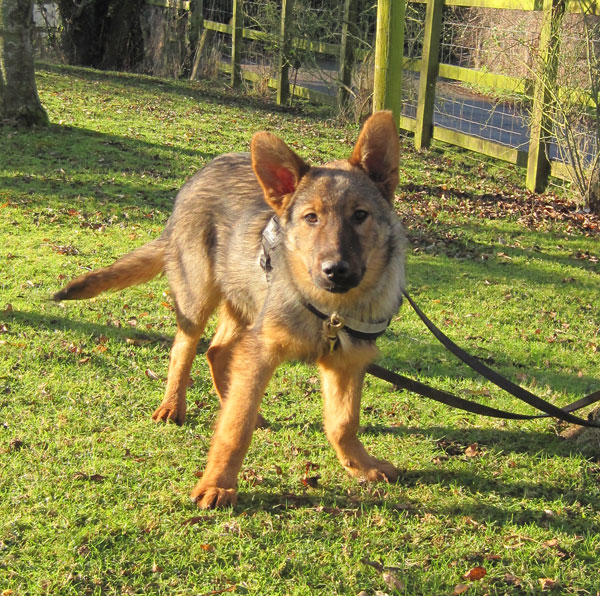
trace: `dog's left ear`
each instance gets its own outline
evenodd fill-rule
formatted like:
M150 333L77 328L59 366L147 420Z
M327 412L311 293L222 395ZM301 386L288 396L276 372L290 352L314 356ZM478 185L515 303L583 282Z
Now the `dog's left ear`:
M287 205L287 201L295 191L301 179L308 171L310 167L278 137L268 132L259 132L254 135L251 142L251 150L252 166L256 176L263 190L266 201L279 216L284 211Z
M362 129L349 161L352 165L360 167L376 184L384 196L391 202L399 180L398 174L399 156L399 139L397 129L391 111L380 111L371 116L365 123Z

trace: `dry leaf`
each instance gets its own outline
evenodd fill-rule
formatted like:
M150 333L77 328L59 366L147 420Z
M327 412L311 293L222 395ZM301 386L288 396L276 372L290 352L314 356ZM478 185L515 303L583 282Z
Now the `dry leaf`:
M389 572L384 572L382 577L387 586L392 589L401 591L405 589L405 584L396 577L393 573Z
M465 592L469 589L469 585L467 584L459 584L457 585L456 585L453 592L453 596L459 596L459 595L464 593Z
M155 372L148 368L148 369L145 370L145 375L152 380L160 380L160 377Z
M76 473L73 477L74 480L83 480L93 482L102 482L105 478L105 476L98 474L88 474L80 472L81 473Z
M467 457L475 457L480 455L480 451L479 448L478 443L474 443L470 445L465 449L464 454Z
M484 567L479 566L473 568L463 575L463 578L472 581L477 581L482 579L488 573Z
M313 476L304 476L301 481L302 483L305 487L316 488L318 487L318 482L320 478L320 475L317 475Z
M214 518L211 516L205 515L207 516L196 516L189 518L183 522L182 521L182 525L193 525L207 521L214 521Z
M551 590L557 587L558 587L558 583L556 580L549 578L541 578L538 580L543 591L544 590Z
M522 579L516 576L509 573L504 574L504 582L509 585L519 586L522 583Z

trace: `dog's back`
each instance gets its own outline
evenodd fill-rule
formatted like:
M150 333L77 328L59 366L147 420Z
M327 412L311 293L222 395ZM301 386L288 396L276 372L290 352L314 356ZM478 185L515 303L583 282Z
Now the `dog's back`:
M117 290L143 283L165 271L171 283L181 288L179 294L195 282L190 273L200 265L206 274L214 280L224 296L241 305L248 313L255 312L257 307L255 293L262 295L266 288L256 256L263 229L273 213L262 197L262 191L253 172L249 153L220 155L188 180L180 190L175 200L173 212L162 235L155 240L125 255L109 266L75 278L64 288L54 295L54 301L91 298L107 290ZM249 293L247 286L250 275L254 282L252 288L258 292ZM196 261L191 271L188 261Z

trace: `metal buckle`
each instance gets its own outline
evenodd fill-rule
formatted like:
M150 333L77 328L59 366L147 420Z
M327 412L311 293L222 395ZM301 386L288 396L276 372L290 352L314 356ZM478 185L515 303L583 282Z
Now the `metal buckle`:
M333 312L329 318L324 321L323 326L325 340L328 342L329 348L329 353L332 354L339 344L339 333L345 325L344 319L337 312Z

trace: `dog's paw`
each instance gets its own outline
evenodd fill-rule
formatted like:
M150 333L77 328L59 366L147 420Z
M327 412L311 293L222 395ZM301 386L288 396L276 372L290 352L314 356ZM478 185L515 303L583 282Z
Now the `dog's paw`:
M190 496L191 500L195 502L198 508L203 509L211 509L231 506L235 506L237 502L237 491L232 488L222 488L214 486L197 486L192 492Z
M382 460L373 458L363 466L357 466L356 464L352 464L345 466L348 472L352 475L366 480L369 482L378 482L395 483L398 479L399 471L392 463Z
M181 408L170 404L161 404L155 411L152 416L152 419L157 422L163 421L164 422L174 422L180 426L184 424L186 415L185 408Z
M374 460L374 465L366 470L364 472L364 477L370 482L378 482L395 483L398 479L399 473L398 469L389 462L382 460Z

